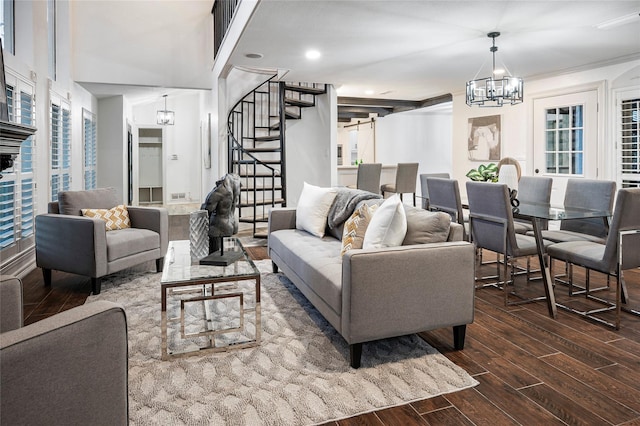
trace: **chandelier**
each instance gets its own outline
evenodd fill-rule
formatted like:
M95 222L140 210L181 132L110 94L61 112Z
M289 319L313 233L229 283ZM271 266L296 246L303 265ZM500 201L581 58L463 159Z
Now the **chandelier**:
M175 115L174 111L167 110L167 94L163 95L164 99L164 110L157 110L157 124L162 125L174 125L174 119Z
M476 79L477 75L470 81L466 82L466 101L467 105L471 106L475 105L487 107L502 107L505 103L513 105L523 102L523 82L522 78L510 76L506 70L496 69L496 62L495 58L498 48L495 44L495 38L499 36L500 32L491 32L486 35L493 39L491 50L493 58L492 73L491 77Z

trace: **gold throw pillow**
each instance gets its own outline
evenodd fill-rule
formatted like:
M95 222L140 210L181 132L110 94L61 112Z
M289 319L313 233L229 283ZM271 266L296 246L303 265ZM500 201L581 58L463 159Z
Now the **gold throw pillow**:
M362 248L365 233L370 221L379 205L368 206L366 203L359 207L344 224L342 242L341 256L351 249L358 249Z
M109 231L123 229L131 227L128 211L125 205L119 205L110 209L81 209L82 215L87 217L104 220L106 223L106 230Z

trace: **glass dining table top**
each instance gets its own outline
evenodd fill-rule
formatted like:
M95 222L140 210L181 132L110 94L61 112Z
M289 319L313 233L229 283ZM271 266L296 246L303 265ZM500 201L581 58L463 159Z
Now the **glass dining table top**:
M581 219L591 218L610 217L612 213L608 210L595 210L579 208L559 207L553 207L547 204L542 204L521 202L519 206L512 208L513 216L517 218L533 218L553 220L558 220Z

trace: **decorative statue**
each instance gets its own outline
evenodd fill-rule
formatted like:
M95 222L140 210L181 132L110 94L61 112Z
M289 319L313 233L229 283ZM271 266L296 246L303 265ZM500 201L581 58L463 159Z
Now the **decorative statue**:
M235 174L229 173L216 182L216 186L207 196L200 210L207 210L209 215L209 253L220 251L220 255L224 255L223 238L232 236L238 232L238 222L236 214L236 206L239 199L240 191L240 177Z

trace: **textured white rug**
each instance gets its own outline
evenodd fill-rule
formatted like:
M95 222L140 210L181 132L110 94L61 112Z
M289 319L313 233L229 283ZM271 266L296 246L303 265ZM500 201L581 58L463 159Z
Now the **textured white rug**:
M173 359L169 361L160 361L160 273L139 273L115 275L103 281L102 294L90 297L87 301L108 300L122 304L127 312L129 340L129 387L130 421L132 425L179 425L183 424L232 425L304 425L321 423L476 386L477 381L415 335L363 344L362 367L356 370L349 368L348 346L342 338L321 316L284 275L270 273L271 261L256 262L262 273L261 283L262 337L260 347Z

